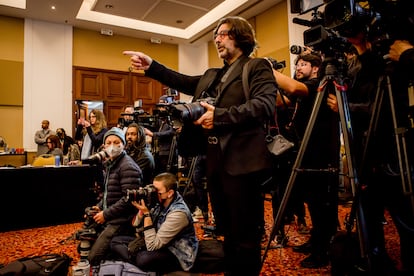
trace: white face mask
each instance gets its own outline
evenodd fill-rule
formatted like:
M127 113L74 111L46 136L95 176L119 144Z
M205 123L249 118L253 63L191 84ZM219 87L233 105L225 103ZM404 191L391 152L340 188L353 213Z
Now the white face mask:
M111 145L105 149L110 158L115 158L120 155L123 150L124 150L124 146L122 144L118 145L120 146L114 145L113 144Z

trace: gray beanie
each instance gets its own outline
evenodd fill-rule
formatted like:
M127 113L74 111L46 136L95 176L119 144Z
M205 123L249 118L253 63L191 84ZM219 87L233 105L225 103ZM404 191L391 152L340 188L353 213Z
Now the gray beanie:
M124 146L126 143L125 139L125 135L124 133L120 128L116 127L112 127L110 130L105 133L103 141L105 143L106 138L111 135L113 135L118 136L121 140Z

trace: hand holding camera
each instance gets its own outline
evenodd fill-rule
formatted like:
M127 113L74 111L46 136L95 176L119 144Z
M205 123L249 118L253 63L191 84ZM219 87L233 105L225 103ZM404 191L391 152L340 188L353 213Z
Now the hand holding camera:
M200 106L204 108L206 110L204 114L198 119L194 122L194 124L199 125L206 129L213 129L214 115L215 106L211 104L207 103L209 102L200 101Z

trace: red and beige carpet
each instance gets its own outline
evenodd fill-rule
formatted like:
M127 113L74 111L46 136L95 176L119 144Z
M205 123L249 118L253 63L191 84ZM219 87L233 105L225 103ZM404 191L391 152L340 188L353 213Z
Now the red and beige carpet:
M14 231L0 233L0 264L6 264L19 258L27 256L34 256L49 253L65 253L74 259L72 264L76 264L79 260L79 254L77 251L78 241L74 239L74 235L82 226L83 222L77 223L39 228ZM305 269L300 266L300 261L306 256L292 251L292 246L301 244L306 241L309 235L302 235L297 233L295 224L289 226L286 226L289 239L287 246L283 248L271 249L268 252L262 270L261 275L265 276L282 275L297 276L304 275L308 276L317 275L330 275L330 268L329 266L318 269ZM387 224L384 226L386 235L388 253L398 266L399 258L399 239L394 226L390 217L386 213ZM265 200L266 220L266 232L269 234L273 226L273 222L271 206L271 202ZM340 206L339 211L339 218L342 226L343 219L349 211L349 207ZM204 232L201 228L202 222L195 223L199 239L203 239ZM266 247L268 241L264 241L263 247ZM310 224L309 215L307 217L308 224Z

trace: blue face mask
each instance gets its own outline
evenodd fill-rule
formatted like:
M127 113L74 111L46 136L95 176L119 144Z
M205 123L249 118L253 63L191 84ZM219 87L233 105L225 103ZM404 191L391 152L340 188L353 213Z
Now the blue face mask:
M113 145L113 144L111 145L105 149L110 158L115 158L119 156L122 152L124 149L124 147L121 143L118 147L118 145Z

